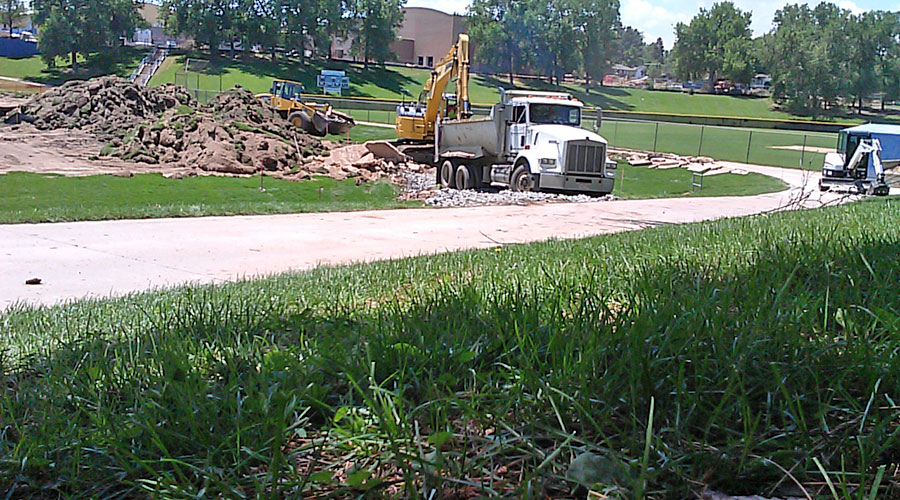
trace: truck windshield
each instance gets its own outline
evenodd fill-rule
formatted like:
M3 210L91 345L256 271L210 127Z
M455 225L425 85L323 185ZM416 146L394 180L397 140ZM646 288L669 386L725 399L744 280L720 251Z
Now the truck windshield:
M532 104L530 111L530 122L538 124L556 124L576 126L580 126L581 118L581 108L574 106L570 106L550 104Z

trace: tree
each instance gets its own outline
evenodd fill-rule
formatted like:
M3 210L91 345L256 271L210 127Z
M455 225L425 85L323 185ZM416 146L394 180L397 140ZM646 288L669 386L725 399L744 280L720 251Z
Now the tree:
M356 35L352 49L363 58L365 69L371 60L382 64L391 56L391 44L396 40L396 33L403 19L402 7L406 0L353 0L349 6L349 16L353 23L350 29L352 33Z
M644 36L640 31L630 26L624 26L618 31L617 46L618 59L617 62L630 66L640 66L644 61Z
M675 58L676 71L682 76L689 79L707 76L711 87L719 77L728 77L739 80L747 76L744 68L737 59L751 53L751 33L750 29L751 13L742 11L729 1L714 4L709 11L701 8L699 12L688 25L679 22L676 26L676 41L672 52Z
M602 76L608 65L614 50L615 30L620 26L619 5L619 0L580 0L577 14L581 28L581 36L579 42L582 57L586 88L590 89L591 82L598 80L602 83Z
M69 56L74 71L77 69L77 53L86 57L99 52L105 55L116 52L121 45L119 41L121 37L130 37L139 23L139 15L135 4L130 0L34 0L35 22L40 25L42 34L39 43L43 59L50 65L54 64L57 57Z
M475 57L479 64L496 69L504 69L509 74L509 85L514 86L514 74L518 71L522 53L521 36L523 35L525 3L523 0L474 0L469 9L469 32L476 48Z
M0 18L4 23L5 27L9 29L11 33L15 23L25 16L26 12L24 2L23 0L0 0Z
M224 41L228 41L232 57L235 53L235 39L244 39L245 33L244 28L251 23L247 19L248 9L252 9L251 0L163 0L162 9L166 14L167 28L171 33L191 36L197 44L208 44L212 56L217 56L219 45Z

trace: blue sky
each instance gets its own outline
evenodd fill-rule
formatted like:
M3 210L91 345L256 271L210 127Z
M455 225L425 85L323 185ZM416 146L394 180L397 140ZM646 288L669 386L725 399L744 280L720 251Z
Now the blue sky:
M664 40L666 47L670 49L674 39L674 25L678 22L688 22L701 7L708 8L714 4L716 0L620 0L620 12L623 23L635 27L643 32L648 42L660 37ZM755 35L760 35L771 29L771 20L776 10L789 3L808 3L813 6L819 2L807 2L779 0L733 0L736 5L743 10L752 12L752 27ZM900 0L830 0L842 7L855 12L878 9L900 11ZM448 12L464 13L471 0L408 0L406 6L429 7Z

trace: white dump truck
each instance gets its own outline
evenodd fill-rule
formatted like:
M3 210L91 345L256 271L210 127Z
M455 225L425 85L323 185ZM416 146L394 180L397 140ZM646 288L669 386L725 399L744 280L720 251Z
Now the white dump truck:
M886 196L890 191L890 183L896 180L893 170L900 164L900 125L867 124L841 130L838 137L837 151L826 155L819 184L820 190L825 191L834 188L852 189L859 192Z
M606 194L612 192L616 175L616 163L607 158L607 141L601 136L582 127L583 104L566 93L522 91L505 91L500 88L501 100L491 108L489 117L438 121L435 126L434 143L434 159L437 166L437 181L441 186L462 189L493 186L510 188L516 191L552 191Z

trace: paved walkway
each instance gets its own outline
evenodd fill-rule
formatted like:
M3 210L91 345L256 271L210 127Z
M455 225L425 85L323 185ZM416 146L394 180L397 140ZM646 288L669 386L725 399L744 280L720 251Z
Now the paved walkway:
M684 198L567 204L440 209L421 209L286 215L186 218L42 224L0 225L0 311L17 302L48 304L89 296L97 297L189 283L210 283L326 265L396 258L464 249L560 238L574 238L673 223L684 223L724 217L741 216L796 206L817 206L839 200L833 193L820 194L815 188L818 174L794 170L734 164L734 166L780 178L794 187L787 191L751 197L717 198ZM44 283L36 286L25 285L26 278L39 277Z

